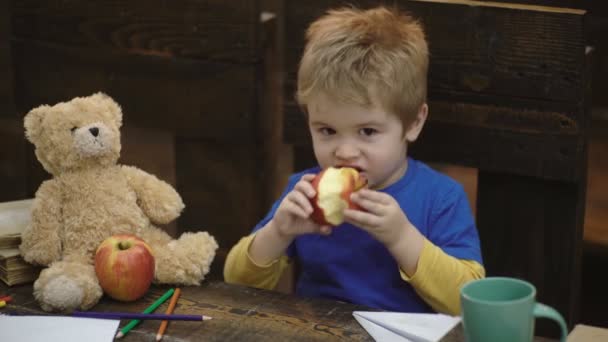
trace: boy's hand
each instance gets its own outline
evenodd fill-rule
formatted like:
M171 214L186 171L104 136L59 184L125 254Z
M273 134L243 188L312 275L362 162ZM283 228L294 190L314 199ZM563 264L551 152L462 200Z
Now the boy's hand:
M327 235L331 233L331 227L318 225L312 221L310 217L313 211L311 200L316 193L311 183L315 176L314 174L305 174L299 181L291 192L287 194L279 206L273 219L274 226L278 233L287 238L293 238L299 235L311 233L317 233Z
M380 192L368 189L361 189L351 195L351 200L364 210L345 209L344 214L345 221L350 223L363 229L390 249L404 240L411 229L415 229L395 199L390 195Z

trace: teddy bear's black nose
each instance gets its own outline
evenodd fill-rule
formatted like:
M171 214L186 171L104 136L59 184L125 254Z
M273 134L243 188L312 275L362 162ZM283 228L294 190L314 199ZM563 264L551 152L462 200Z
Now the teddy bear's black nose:
M99 132L99 129L97 127L93 127L89 129L89 130L93 136L97 137Z

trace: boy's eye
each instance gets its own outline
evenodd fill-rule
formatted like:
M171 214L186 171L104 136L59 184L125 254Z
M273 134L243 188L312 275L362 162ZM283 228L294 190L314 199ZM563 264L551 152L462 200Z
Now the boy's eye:
M363 128L358 132L362 135L367 136L371 136L377 133L378 131L376 129L372 128Z
M327 127L323 127L319 129L319 132L323 135L331 135L335 134L335 130Z

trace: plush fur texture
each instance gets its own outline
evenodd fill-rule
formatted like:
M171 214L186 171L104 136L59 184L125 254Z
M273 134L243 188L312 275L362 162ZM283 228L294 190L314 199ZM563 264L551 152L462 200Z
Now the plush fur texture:
M27 137L35 146L36 156L46 170L53 175L52 179L43 182L36 193L32 211L32 221L22 234L21 254L27 262L46 266L34 284L34 294L44 311L57 311L86 310L96 304L103 294L94 270L94 257L96 249L104 239L116 234L130 233L139 236L151 246L156 260L155 283L198 285L208 272L218 246L214 238L206 232L186 233L175 240L153 224L166 224L178 217L184 207L181 197L169 184L135 167L116 164L120 154L120 129L122 122L121 108L107 95L98 93L91 96L78 98L52 106L44 105L34 109L25 116L24 123Z

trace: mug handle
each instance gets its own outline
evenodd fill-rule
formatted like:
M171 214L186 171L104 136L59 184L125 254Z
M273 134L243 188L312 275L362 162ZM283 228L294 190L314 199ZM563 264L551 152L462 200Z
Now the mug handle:
M544 304L540 303L535 303L533 311L533 316L540 318L546 318L551 319L555 321L559 324L561 331L561 337L560 341L565 342L568 334L566 324L563 318L559 312L553 308Z

